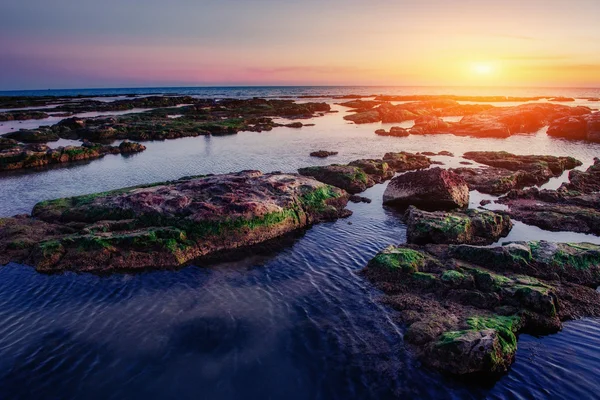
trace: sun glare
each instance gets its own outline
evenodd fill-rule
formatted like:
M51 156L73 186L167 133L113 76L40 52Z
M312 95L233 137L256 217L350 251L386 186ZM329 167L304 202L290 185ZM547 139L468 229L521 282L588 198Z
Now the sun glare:
M473 64L472 69L475 74L486 76L484 75L489 75L493 72L493 68L490 64L480 63L475 63L477 64Z

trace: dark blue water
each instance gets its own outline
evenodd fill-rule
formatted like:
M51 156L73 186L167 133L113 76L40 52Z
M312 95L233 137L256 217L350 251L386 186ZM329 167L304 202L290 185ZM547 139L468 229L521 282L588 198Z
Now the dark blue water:
M494 385L468 385L425 369L406 350L402 341L403 327L394 320L395 313L380 304L380 294L357 273L376 252L387 245L405 241L405 227L396 213L380 206L384 185L378 185L363 194L373 199L372 204L350 204L353 217L316 226L289 241L245 259L187 267L180 270L101 276L82 274L39 275L30 267L13 264L0 268L0 399L134 399L194 398L221 399L288 398L292 399L469 398L598 398L600 391L600 321L586 320L567 323L562 333L543 338L522 335L513 370ZM584 169L600 151L600 145L551 139L543 133L485 140L439 135L398 138L380 137L372 134L381 124L355 126L342 120L345 110L335 105L341 112L314 119L315 127L296 130L281 127L265 133L249 132L227 137L193 138L147 143L148 151L131 157L111 156L92 162L60 169L0 174L0 217L29 211L37 201L204 173L220 173L250 168L290 171L302 166L347 161L361 157L379 157L387 151L451 150L458 155L465 151L490 149L524 153L573 155L585 162ZM519 239L582 240L596 241L600 238L542 232L518 223L512 235ZM326 160L311 159L307 153L320 148L340 151L339 156ZM448 166L458 165L459 158L437 157Z

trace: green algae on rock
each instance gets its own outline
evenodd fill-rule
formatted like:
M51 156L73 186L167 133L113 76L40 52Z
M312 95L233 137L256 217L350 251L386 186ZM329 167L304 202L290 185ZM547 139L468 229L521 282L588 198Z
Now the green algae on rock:
M429 212L420 210L411 205L406 213L407 233L407 243L420 244L432 243L443 244L460 244L489 245L508 235L512 226L512 222L508 216L488 211L470 209L458 212Z
M355 160L345 165L335 164L324 166L317 166L301 168L297 171L302 175L309 176L324 183L341 188L352 194L360 193L378 183L381 183L392 178L396 172L426 168L431 165L430 159L424 156L410 153L400 152L402 153L387 153L383 159L363 159Z
M92 143L85 143L81 146L73 146L59 147L55 149L51 149L47 146L42 144L30 144L25 146L17 145L4 150L0 150L0 171L43 167L51 165L67 164L71 162L101 158L108 154L131 154L144 151L147 148L139 143L124 141L118 146L111 146Z
M396 309L407 328L404 339L426 366L456 375L483 374L496 375L506 372L514 360L519 333L546 334L561 330L561 321L588 316L600 316L600 294L595 289L600 283L600 246L591 244L572 244L538 241L513 243L493 248L464 245L442 245L438 244L390 246L377 254L363 271L364 275L385 293L384 302Z
M35 206L32 215L0 219L0 263L17 262L33 265L40 271L109 271L148 268L167 268L182 265L200 257L264 242L321 221L347 216L351 213L345 209L349 194L339 189L302 176L290 174L263 174L258 171L244 171L239 173L185 178L175 181L165 182L76 197L41 202Z

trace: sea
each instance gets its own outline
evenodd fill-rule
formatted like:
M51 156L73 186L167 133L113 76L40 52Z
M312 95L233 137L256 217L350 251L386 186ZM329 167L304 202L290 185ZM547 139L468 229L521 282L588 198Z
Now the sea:
M431 399L511 399L600 398L600 319L588 319L566 322L561 333L540 337L520 334L516 361L509 372L495 381L466 382L423 367L403 341L405 328L392 310L381 303L382 294L358 273L385 246L406 242L406 227L399 212L381 205L386 183L369 188L363 195L373 203L350 204L351 217L314 226L273 248L259 250L243 259L202 261L176 270L100 275L85 273L39 274L30 266L11 263L0 268L0 399L375 399L408 398ZM201 174L233 172L246 169L292 172L305 166L347 162L360 158L381 158L387 151L451 151L456 157L434 156L448 168L458 166L464 152L475 150L502 150L518 154L570 155L582 161L585 170L600 153L600 144L551 138L543 127L538 132L501 139L429 135L398 138L376 136L374 130L392 126L381 123L356 125L342 119L348 111L333 97L349 95L476 95L572 97L576 100L567 104L600 108L600 102L588 99L600 96L600 89L570 88L348 87L205 87L201 88L144 88L52 90L0 92L0 96L80 96L109 101L131 95L187 95L205 98L279 98L330 103L334 112L310 120L315 126L296 129L282 127L266 132L241 132L237 134L145 142L147 151L130 156L110 155L98 160L39 170L0 173L0 217L29 213L36 202ZM600 237L566 232L551 232L517 222L508 237L501 240L541 240L600 243ZM0 122L0 134L24 127L31 128L58 123L60 116L44 120ZM309 157L311 150L336 150L339 154L324 160ZM494 198L472 191L470 207L477 208L481 199ZM554 189L567 179L566 173L543 186ZM112 115L146 111L141 109L101 114ZM63 139L51 146L75 144ZM393 125L410 127L413 121Z

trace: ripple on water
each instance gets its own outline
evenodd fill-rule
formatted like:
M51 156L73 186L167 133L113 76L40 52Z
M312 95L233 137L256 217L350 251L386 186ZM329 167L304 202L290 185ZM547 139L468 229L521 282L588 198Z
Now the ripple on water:
M11 264L0 269L0 398L206 398L225 399L266 397L299 399L402 398L593 398L600 390L598 382L600 323L594 319L567 323L563 332L539 339L522 334L513 370L492 387L470 386L422 368L402 343L403 328L395 319L395 314L379 302L381 294L357 273L377 251L390 244L405 242L406 229L397 212L380 206L385 185L378 185L363 193L374 201L370 204L349 204L354 213L350 218L318 225L280 247L239 260L190 266L177 271L162 271L104 276L81 274L40 275L28 267ZM88 164L40 172L3 175L0 193L0 215L28 212L38 200L105 190L202 173L221 173L251 168L292 171L301 166L349 161L361 157L379 157L387 151L450 150L459 156L464 151L486 149L572 155L589 164L600 146L552 139L543 134L515 136L505 140L478 140L441 135L386 139L373 134L380 124L361 126L344 124L339 113L313 120L318 126L297 130L280 128L261 133L242 133L230 137L194 138L148 143L148 151L132 157L110 156ZM339 155L326 160L310 159L308 152L321 149L341 151ZM531 238L543 235L517 223L514 232Z

